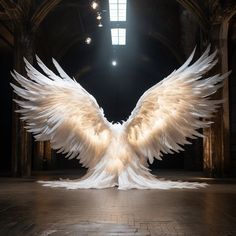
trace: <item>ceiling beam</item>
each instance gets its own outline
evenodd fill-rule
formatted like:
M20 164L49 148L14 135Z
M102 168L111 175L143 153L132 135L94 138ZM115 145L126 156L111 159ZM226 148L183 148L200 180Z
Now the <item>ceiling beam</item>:
M33 15L31 19L33 29L31 30L36 31L41 23L52 10L63 0L44 0L40 6L37 9Z
M22 11L22 10L18 4L13 2L14 1L6 0L0 0L0 6L2 6L4 10L6 15L10 18L8 19L15 21L19 19L23 12Z
M0 24L0 37L6 44L12 48L14 44L14 39L12 33L10 32L9 31L3 24Z
M180 4L184 7L184 8L188 10L194 15L195 15L199 23L199 24L204 31L207 31L209 28L210 24L208 19L203 10L198 4L195 0L175 0Z

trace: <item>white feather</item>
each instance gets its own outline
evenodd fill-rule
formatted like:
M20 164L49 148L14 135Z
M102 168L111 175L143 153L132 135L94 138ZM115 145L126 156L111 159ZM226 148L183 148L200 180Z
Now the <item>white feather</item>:
M68 159L77 158L85 166L89 168L88 173L81 179L77 181L69 181L43 182L45 186L60 187L66 187L71 189L80 188L104 188L118 185L120 189L138 188L142 189L151 188L167 189L172 188L193 188L206 186L200 183L173 182L169 181L165 182L158 180L152 176L147 168L147 158L151 164L155 158L160 159L165 154L183 151L183 146L190 143L186 138L204 137L198 130L207 127L212 123L208 119L214 114L222 101L216 100L211 100L210 95L216 92L222 85L223 81L228 75L216 75L205 79L201 77L217 63L216 52L209 56L210 46L201 57L194 63L190 65L194 55L195 49L189 58L179 69L172 72L169 76L146 91L139 100L128 120L120 124L112 124L107 121L93 96L88 93L81 85L67 75L53 58L53 62L60 76L57 75L45 66L41 60L37 57L38 64L47 76L41 73L25 60L28 79L14 71L13 76L22 87L11 84L16 94L25 100L14 100L20 107L21 118L26 122L26 127L39 141L50 140L52 147L59 152L66 153Z
M223 81L228 75L228 73L222 76L217 75L203 79L203 74L209 71L216 62L216 51L209 56L210 47L208 47L201 57L194 63L190 67L189 65L194 55L195 49L187 61L177 70L172 73L166 78L146 91L140 99L128 120L123 124L126 128L127 139L135 151L141 155L144 153L152 153L147 156L151 162L154 155L158 160L163 153L171 153L183 150L182 146L189 143L186 138L204 137L198 130L209 126L211 122L204 118L210 118L215 113L218 106L222 101L215 100L211 100L209 96L214 93L223 85Z
M41 60L37 57L38 64L49 77L43 75L30 65L25 58L27 73L31 80L25 78L15 71L12 74L15 79L24 89L12 84L16 94L25 99L25 101L16 101L23 109L20 110L22 117L26 122L29 131L33 133L38 141L50 140L53 148L69 154L66 156L70 159L80 156L80 160L86 160L85 167L91 167L99 161L103 153L109 144L111 138L110 125L99 108L95 99L77 83L67 76L65 80L56 75L43 64ZM57 63L57 68L64 77L65 75L61 69Z

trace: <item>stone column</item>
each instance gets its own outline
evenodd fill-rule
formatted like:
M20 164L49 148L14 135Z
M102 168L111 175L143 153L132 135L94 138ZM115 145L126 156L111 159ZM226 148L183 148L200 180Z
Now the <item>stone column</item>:
M12 122L12 172L13 176L31 176L31 169L32 147L32 138L30 134L25 131L24 126L24 122L20 119L19 114L14 112L19 108L13 101ZM34 47L34 38L29 29L27 29L27 22L23 22L15 27L14 42L14 64L13 68L21 74L25 75L25 72L23 58L24 57L31 63L33 63ZM17 99L16 95L12 96Z
M26 75L25 66L23 59L24 56L31 64L33 64L35 52L35 34L39 26L48 14L51 11L63 0L45 0L38 3L31 0L14 1L6 0L0 0L0 5L4 10L4 15L6 15L8 21L12 24L14 31L14 69L25 76ZM15 176L29 177L31 174L33 152L36 160L37 158L36 165L40 166L40 160L49 159L51 154L50 147L47 143L46 147L44 142L37 142L34 146L33 143L31 134L27 133L23 126L25 126L24 122L20 120L19 114L14 111L20 108L13 102L12 111L12 175ZM13 94L13 98L17 98L15 94ZM34 147L34 153L33 150L33 145Z
M218 111L213 119L214 123L211 127L204 130L205 137L204 140L204 170L207 175L213 177L220 177L227 176L230 172L230 167L231 161L230 157L229 120L229 97L228 80L226 80L222 89L215 94L212 99L223 99L222 107ZM213 46L219 50L218 56L219 58L219 62L213 73L220 73L222 74L228 72L228 25L230 18L229 16L220 18L221 20L212 26L210 37Z

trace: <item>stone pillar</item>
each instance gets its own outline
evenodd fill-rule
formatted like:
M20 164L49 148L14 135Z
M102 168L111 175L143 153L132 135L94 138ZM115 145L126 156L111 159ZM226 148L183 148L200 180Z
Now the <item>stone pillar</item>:
M222 177L228 175L230 171L230 160L229 137L229 99L228 80L226 80L222 89L217 92L211 99L223 99L223 103L221 107L213 119L214 124L210 127L204 130L204 136L205 134L204 143L204 171L208 176L215 177ZM228 72L228 47L227 43L228 39L228 18L224 18L221 22L213 25L210 36L213 47L219 50L218 56L219 58L219 62L212 73L220 73L222 74Z
M19 114L14 112L19 108L13 101L12 111L13 115L12 126L12 172L13 176L26 176L26 177L31 175L31 168L32 146L32 138L30 134L25 131L24 126L24 122L19 118ZM34 40L33 36L27 28L23 22L15 27L14 44L14 64L13 68L21 74L25 75L25 72L23 58L24 56L31 64L33 61L33 57L34 53L33 48ZM17 98L14 93L13 97Z
M25 65L23 61L23 56L32 64L33 64L35 53L34 37L39 26L45 18L62 0L48 0L36 2L31 0L14 1L6 0L0 0L0 5L4 10L7 20L11 22L14 30L14 63L13 68L23 75L26 76ZM20 119L19 115L14 111L20 108L14 102L12 108L12 176L20 176L29 177L31 174L33 152L36 160L37 170L40 165L40 160L50 159L51 151L49 143L45 144L44 142L38 142L33 145L32 137L24 128L25 124ZM13 98L17 98L15 94L13 94ZM32 150L34 145L34 151Z
M31 134L27 132L24 127L26 124L20 119L19 114L14 112L19 108L14 102L13 107L12 137L12 172L13 176L27 177L31 176L32 163L32 159L34 159L34 165L35 169L43 169L43 163L48 159L52 159L48 156L50 156L50 148L47 144L47 147L45 151L45 142L34 142ZM34 42L34 34L31 30L27 28L28 22L23 22L17 25L15 32L15 37L14 64L14 69L26 77L25 64L22 57L25 57L33 65L35 55Z

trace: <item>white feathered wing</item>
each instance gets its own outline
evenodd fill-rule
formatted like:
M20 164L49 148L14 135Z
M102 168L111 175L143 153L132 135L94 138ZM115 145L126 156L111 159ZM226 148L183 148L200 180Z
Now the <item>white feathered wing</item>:
M55 60L53 61L61 77L58 76L46 67L37 56L38 64L46 74L46 76L38 71L25 59L27 75L31 80L27 79L15 71L12 74L15 79L23 88L11 84L15 93L25 100L22 101L16 100L21 108L18 112L22 113L21 117L26 123L27 130L33 133L36 140L41 141L50 140L52 148L57 150L62 153L66 153L69 159L75 158L79 159L83 166L91 168L95 166L100 160L110 142L111 135L110 124L104 116L103 112L99 107L94 97L89 94L82 86L72 79L66 74Z
M183 149L182 146L190 143L187 138L193 139L197 137L204 137L197 129L208 127L211 123L207 119L211 117L219 105L222 101L210 99L210 95L216 92L218 88L222 87L223 81L228 75L228 73L221 76L219 74L208 78L203 79L203 75L207 72L217 63L216 57L217 51L209 56L210 45L202 56L193 64L189 65L194 57L195 50L184 64L177 70L145 92L139 100L136 106L128 120L124 124L127 135L127 140L133 148L135 152L142 156L147 157L152 164L154 157L160 160L163 154L178 152Z
M23 118L27 123L28 131L33 132L37 140L50 140L54 149L67 153L69 158L78 157L84 165L91 169L82 180L72 181L43 181L43 185L54 187L65 187L69 189L84 188L98 188L111 187L118 184L120 189L138 188L143 189L194 188L204 186L206 184L196 183L178 182L157 180L142 163L143 159L148 158L152 164L154 156L159 160L164 153L171 153L181 151L183 145L189 143L186 139L203 136L196 130L209 126L210 122L205 119L210 117L216 110L221 101L211 100L209 96L217 91L228 74L222 76L216 75L210 78L202 79L203 74L209 71L216 63L215 57L216 53L209 55L210 47L193 65L189 66L193 58L194 51L185 64L162 81L146 91L140 99L128 120L122 124L112 125L106 120L95 99L76 82L71 79L60 67L55 60L54 63L61 77L57 76L51 71L37 58L39 64L48 77L41 74L26 61L27 72L31 80L27 79L15 72L13 76L25 89L12 85L16 93L26 101L15 101L23 108L19 111L23 114ZM106 168L114 162L114 168Z

